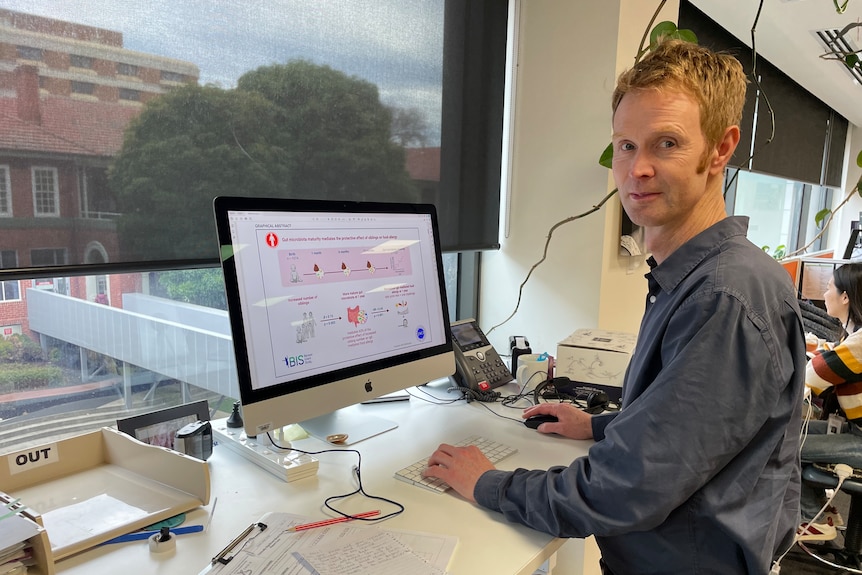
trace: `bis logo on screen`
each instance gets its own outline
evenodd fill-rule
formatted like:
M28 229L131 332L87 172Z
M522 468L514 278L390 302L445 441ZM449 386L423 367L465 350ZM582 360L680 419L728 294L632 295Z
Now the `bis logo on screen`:
M312 362L312 354L297 354L299 355L287 356L284 357L284 361L285 365L289 368L293 368L311 364Z

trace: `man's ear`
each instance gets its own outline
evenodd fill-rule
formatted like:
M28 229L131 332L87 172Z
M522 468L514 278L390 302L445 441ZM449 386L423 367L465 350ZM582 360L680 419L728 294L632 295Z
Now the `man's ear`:
M718 142L709 167L711 173L718 174L722 173L724 169L730 160L740 140L740 132L739 127L734 125L727 128Z

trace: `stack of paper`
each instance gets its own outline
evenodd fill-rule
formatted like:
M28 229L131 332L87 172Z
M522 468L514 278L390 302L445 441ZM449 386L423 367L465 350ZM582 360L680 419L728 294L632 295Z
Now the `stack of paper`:
M0 575L22 575L26 574L28 566L34 564L32 551L29 539L39 534L39 527L33 522L28 519L16 514L11 514L0 520Z
M259 520L268 527L253 530L246 540L238 545L234 553L225 555L226 564L218 563L205 568L199 575L233 575L265 573L280 573L288 575L400 575L404 573L415 575L444 575L457 543L457 537L363 526L355 521L288 533L288 528L310 522L309 518L285 513L269 513Z

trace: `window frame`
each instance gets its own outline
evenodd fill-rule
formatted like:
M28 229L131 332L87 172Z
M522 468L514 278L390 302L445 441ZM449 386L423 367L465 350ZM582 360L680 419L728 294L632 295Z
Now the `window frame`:
M17 267L18 257L17 251L12 249L0 249L0 269L7 268L12 268ZM6 262L4 259L4 255L11 255L12 262Z
M731 215L749 215L743 212L736 213L737 197L739 191L740 175L749 174L765 177L793 186L792 206L788 210L791 216L784 252L788 254L802 249L819 231L814 222L814 215L825 208L831 208L836 189L829 186L797 181L786 177L743 169L729 166L725 171L726 184L725 191L726 214ZM814 252L824 249L828 244L830 230L828 229L808 247L807 251ZM777 246L768 246L773 250Z
M4 281L0 281L0 304L18 302L22 301L20 280L6 280ZM7 298L6 295L7 285L14 285L17 296Z
M117 75L128 77L139 77L139 66L131 64L124 62L116 62L116 71Z
M122 101L135 102L141 102L141 91L136 89L126 88L121 87L118 91L118 99Z
M161 69L160 72L160 80L164 82L174 83L181 84L186 81L184 73Z
M0 217L13 217L13 202L11 186L11 179L10 166L7 164L0 164ZM8 208L4 210L3 207L4 201Z
M43 217L60 217L61 212L60 205L59 174L57 167L31 165L31 186L33 201L33 209L34 217L38 218ZM37 190L37 172L44 172L52 172L54 185L51 192ZM50 195L53 206L53 211L40 211L40 206L39 195Z
M94 63L94 58L87 56L79 54L70 54L70 66L75 68L92 70Z
M90 96L94 94L95 90L95 84L91 82L72 80L71 83L71 91L73 94ZM85 90L81 90L82 87Z
M39 267L64 265L68 260L68 249L65 247L58 247L54 248L46 247L42 247L38 248L34 248L30 250L30 256L31 264L35 258L33 257L35 253L46 254L50 253L54 261L51 263L44 263L35 264ZM58 263L58 256L58 255L60 260Z
M16 45L16 55L18 59L27 61L38 62L42 62L44 59L44 49L32 46Z

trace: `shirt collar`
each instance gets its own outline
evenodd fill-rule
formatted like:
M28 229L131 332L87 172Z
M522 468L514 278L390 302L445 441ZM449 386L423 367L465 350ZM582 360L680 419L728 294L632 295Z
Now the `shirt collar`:
M746 236L749 220L748 216L730 216L718 222L692 238L676 250L659 265L651 255L646 261L652 270L646 275L648 280L651 275L664 292L671 292L684 278L725 241L734 236Z

